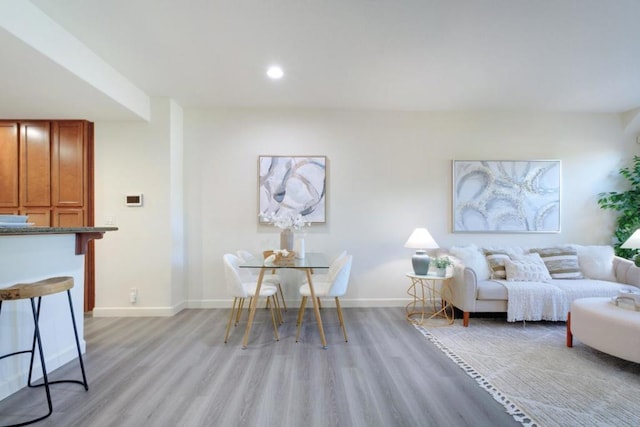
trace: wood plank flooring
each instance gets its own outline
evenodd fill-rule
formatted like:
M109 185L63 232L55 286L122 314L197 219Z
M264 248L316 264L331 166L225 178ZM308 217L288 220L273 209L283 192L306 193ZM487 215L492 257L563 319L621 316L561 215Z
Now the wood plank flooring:
M233 329L228 344L222 343L229 309L185 310L171 318L85 318L86 364L90 390L86 392L76 384L52 385L54 412L48 419L33 425L46 426L319 426L519 426L496 401L407 322L402 308L343 308L350 342L345 343L334 308L323 308L322 313L329 349L322 350L312 309L307 309L300 342L295 344L295 309L290 308L280 329L280 342L275 342L268 310L258 310L247 350L241 348L246 316L238 327ZM46 411L44 390L23 389L0 402L0 426ZM79 375L78 362L72 362L50 374L53 380Z

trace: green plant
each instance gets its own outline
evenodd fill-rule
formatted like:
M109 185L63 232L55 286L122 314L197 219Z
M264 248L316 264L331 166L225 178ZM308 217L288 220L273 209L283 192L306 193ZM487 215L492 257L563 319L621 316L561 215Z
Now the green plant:
M628 259L632 259L638 252L638 249L624 249L620 247L633 233L636 229L640 228L640 156L634 156L632 167L627 167L619 169L619 174L629 182L629 189L621 192L608 192L600 193L598 201L600 208L614 210L618 212L617 225L614 235L617 241L614 245L615 254Z
M453 263L448 257L439 257L434 259L434 265L438 268L445 268L454 264Z

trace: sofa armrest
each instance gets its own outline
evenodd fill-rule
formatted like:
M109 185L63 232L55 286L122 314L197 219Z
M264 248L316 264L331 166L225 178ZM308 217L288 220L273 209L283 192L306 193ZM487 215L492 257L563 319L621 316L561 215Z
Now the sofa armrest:
M452 293L452 298L451 303L464 312L474 312L476 308L477 287L477 276L474 270L470 268L462 266L457 266L454 270Z
M640 288L640 267L637 267L633 261L622 258L618 256L615 256L613 262L613 267L617 282L626 284Z

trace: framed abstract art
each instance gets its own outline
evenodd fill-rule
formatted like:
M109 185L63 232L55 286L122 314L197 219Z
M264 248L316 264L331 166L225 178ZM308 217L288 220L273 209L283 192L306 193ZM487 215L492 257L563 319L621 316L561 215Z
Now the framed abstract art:
M479 161L453 160L453 232L511 233L560 233L561 218L560 214L561 196L561 162L557 160L520 160L512 161L496 160L483 160Z
M314 223L326 223L326 156L259 156L259 213L261 222L266 222L263 217L295 216L300 214L305 222Z

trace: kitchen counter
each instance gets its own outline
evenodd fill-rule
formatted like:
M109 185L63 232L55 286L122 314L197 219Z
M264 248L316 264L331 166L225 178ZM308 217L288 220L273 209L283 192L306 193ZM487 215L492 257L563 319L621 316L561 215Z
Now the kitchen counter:
M87 243L89 240L102 238L105 232L110 231L117 231L118 227L0 227L0 237L5 236L10 236L56 234L76 234L76 246L75 253L78 255L86 253Z
M117 227L26 227L22 228L0 228L0 288L11 286L18 283L28 283L54 276L70 276L74 278L74 286L71 293L81 346L83 353L85 348L83 320L84 296L84 260L88 241L102 238L106 232L117 231ZM50 372L77 357L66 292L43 297L40 318L40 325L47 367ZM0 354L31 348L33 329L33 321L29 299L3 302L0 317ZM25 386L29 365L29 357L11 357L3 360L0 366L0 400ZM36 369L35 377L42 376Z

